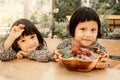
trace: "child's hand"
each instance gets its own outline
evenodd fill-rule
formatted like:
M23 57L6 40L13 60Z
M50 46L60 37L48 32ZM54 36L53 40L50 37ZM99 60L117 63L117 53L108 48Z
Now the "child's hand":
M96 66L96 68L98 68L99 70L99 68L103 69L108 67L109 60L108 59L107 55L103 55L99 61L98 62Z
M20 51L19 51L16 56L17 56L17 59L22 59L24 57L28 57L28 52Z
M59 59L58 54L57 56L55 53L54 58L57 63L62 65L62 61Z
M62 61L59 59L58 54L59 54L57 49L55 52L54 58L57 63L62 65Z
M12 30L11 28L10 36L15 39L19 37L22 33L24 30L25 25L21 24L17 26L13 26Z
M19 51L16 56L18 60L19 59L22 59L23 57L23 56L20 51Z

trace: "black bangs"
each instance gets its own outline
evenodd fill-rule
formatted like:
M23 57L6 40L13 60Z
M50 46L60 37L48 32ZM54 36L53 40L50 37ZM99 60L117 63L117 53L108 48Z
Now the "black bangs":
M89 8L84 7L82 8L80 9L82 10L77 10L79 11L75 13L76 20L79 22L77 23L82 22L94 20L95 21L99 21L99 18L95 12L95 11Z
M26 24L24 28L24 32L23 30L22 36L26 36L31 34L31 35L36 33L37 28L36 30L35 27L33 28L34 25Z

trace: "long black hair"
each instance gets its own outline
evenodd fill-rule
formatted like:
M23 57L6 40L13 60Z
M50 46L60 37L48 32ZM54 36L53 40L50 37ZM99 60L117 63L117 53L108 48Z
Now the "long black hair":
M47 45L45 41L41 35L41 34L34 24L34 22L33 24L30 20L26 19L22 18L24 19L20 19L13 23L14 24L10 27L12 28L14 26L19 26L17 25L21 24L25 25L24 30L21 36L24 36L22 37L29 35L36 34L39 42L40 44L40 46L38 46L38 47L46 45ZM20 38L19 36L14 42L12 45L12 49L16 51L17 52L21 50L18 46L17 42Z

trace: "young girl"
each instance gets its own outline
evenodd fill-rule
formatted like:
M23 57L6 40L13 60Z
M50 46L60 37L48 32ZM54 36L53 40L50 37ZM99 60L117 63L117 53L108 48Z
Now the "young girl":
M39 31L32 22L26 19L20 19L18 20L12 25L10 33L6 40L1 46L0 55L0 59L1 61L5 61L12 60L18 58L16 59L21 59L25 57L29 58L30 59L36 60L42 62L47 62L53 60L53 53L52 53L47 49L47 45L45 41L42 37L40 32Z
M62 41L62 42L58 44L57 49L62 49L70 46L71 45L75 46L76 47L81 47L88 48L92 46L95 47L99 48L100 50L101 51L105 53L106 53L106 51L104 47L98 43L97 42L97 38L100 38L101 36L100 29L101 25L99 17L96 12L92 9L88 7L83 7L79 8L75 11L71 17L70 22L68 28L69 34L70 32L71 37L70 39L66 39ZM106 68L108 65L108 60L105 54L104 56L102 56L101 60L97 63L96 68Z

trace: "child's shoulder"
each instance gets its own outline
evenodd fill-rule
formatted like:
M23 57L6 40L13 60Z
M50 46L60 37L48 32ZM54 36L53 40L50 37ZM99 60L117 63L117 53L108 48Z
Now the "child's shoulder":
M107 51L105 47L103 46L104 45L97 42L95 42L94 46L97 47L102 51L106 53L107 53Z
M60 40L62 41L58 44L57 49L61 49L67 47L72 44L72 39L70 38L66 39Z
M39 46L38 46L37 50L47 50L48 48L48 46L46 45L41 45Z
M96 47L104 47L101 43L97 42L95 42L94 45Z
M66 43L64 42L71 42L72 40L72 38L66 38L68 39L64 39L60 42Z

